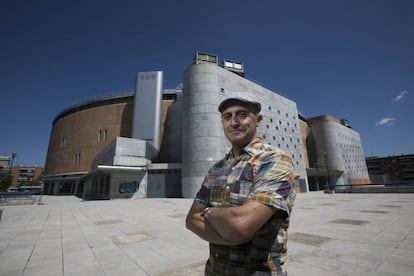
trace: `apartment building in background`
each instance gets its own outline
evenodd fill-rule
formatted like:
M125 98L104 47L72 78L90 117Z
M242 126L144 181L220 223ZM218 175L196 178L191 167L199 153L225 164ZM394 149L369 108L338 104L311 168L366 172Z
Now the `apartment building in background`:
M380 184L403 185L412 185L414 182L414 154L409 154L405 155L396 155L384 157L367 157L366 159L367 167L369 174L371 180L373 184Z

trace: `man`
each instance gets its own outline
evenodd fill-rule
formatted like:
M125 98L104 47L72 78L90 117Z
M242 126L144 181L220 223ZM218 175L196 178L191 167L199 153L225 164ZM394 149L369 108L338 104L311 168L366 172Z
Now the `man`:
M241 98L228 98L219 105L218 109L221 114L223 130L226 137L232 145L231 151L220 161L211 167L190 209L186 219L187 228L210 243L210 255L205 268L205 275L288 275L284 265L286 254L287 232L292 205L295 197L293 186L294 173L291 158L280 149L272 148L256 136L256 129L262 119L260 103Z

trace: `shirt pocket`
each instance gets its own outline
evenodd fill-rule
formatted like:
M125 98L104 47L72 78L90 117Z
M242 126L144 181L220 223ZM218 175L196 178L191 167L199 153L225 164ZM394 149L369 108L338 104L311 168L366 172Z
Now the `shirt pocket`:
M224 207L229 204L226 203L229 201L229 190L227 185L212 185L210 189L210 204L214 207Z
M248 199L250 195L252 187L252 183L244 181L238 180L234 182L232 186L232 190L230 194L230 204L234 206L239 206L246 202Z
M253 190L253 170L250 164L246 164L242 171L237 180L235 180L232 184L232 190L230 194L230 203L233 205L241 205L247 201L251 194Z

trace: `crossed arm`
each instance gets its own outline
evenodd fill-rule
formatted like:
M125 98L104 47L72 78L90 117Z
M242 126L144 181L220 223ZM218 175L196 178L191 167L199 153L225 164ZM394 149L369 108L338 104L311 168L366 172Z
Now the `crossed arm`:
M251 240L264 224L277 210L273 207L252 201L249 201L240 206L225 208L212 208L202 217L200 212L206 207L204 204L195 201L190 209L186 219L186 227L206 241L217 244L226 245L237 245Z

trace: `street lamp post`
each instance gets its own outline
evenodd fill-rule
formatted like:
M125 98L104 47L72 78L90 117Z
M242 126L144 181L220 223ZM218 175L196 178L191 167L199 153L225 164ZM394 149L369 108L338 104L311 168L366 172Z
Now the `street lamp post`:
M328 162L327 158L327 154L328 153L324 152L325 162L327 173L327 192L330 193L330 182Z
M9 172L9 177L11 177L9 184L10 182L10 186L12 186L13 176L13 166L14 160L17 154L18 153L13 152L11 155L11 162ZM11 174L10 172L11 169Z

